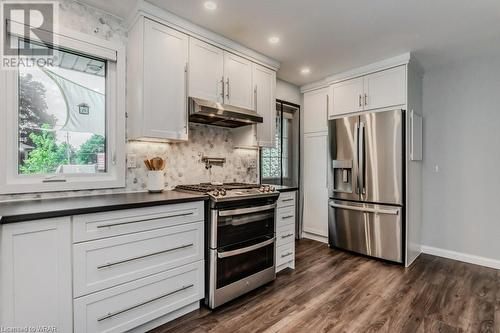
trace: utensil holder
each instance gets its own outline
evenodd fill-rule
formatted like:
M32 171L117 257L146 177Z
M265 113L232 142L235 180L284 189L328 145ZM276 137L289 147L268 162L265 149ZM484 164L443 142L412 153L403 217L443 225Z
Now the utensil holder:
M164 173L163 171L148 171L148 191L152 193L159 193L163 191L165 186Z

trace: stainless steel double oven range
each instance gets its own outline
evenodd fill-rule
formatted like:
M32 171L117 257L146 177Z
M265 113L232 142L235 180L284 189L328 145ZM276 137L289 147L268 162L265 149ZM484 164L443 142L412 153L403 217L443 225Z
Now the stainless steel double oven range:
M275 236L277 199L279 195L272 186L263 186L256 184L248 184L232 183L220 185L203 184L178 186L177 190L196 192L204 192L210 196L206 243L207 274L206 283L206 303L210 308L214 308L275 279Z

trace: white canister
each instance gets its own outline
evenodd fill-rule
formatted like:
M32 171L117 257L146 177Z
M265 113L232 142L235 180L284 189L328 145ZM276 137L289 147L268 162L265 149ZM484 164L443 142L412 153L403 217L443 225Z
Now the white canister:
M148 191L154 193L158 193L163 191L164 189L165 182L164 177L164 172L162 171L148 171Z

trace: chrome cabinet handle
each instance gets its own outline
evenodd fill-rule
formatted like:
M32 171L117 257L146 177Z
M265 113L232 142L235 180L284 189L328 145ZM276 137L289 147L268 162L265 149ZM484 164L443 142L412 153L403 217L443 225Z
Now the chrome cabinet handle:
M109 224L105 224L96 226L96 228L103 228L112 227L130 224L139 223L149 221L158 220L166 218L182 217L185 216L193 215L193 212L189 212L187 213L183 213L166 216L158 217L157 218L143 219L132 221L115 223Z
M290 234L289 234L281 236L282 239L287 238L295 235L292 233Z
M190 288L194 286L194 284L189 284L175 290L159 296L148 300L137 304L132 306L115 312L111 312L104 316L98 318L97 321L100 322L109 319L118 315L124 313L142 306L153 302L157 300L161 299L174 294L185 290Z
M285 254L282 254L281 257L282 258L293 255L293 252L289 252Z
M185 84L184 88L185 92L185 116L186 118L185 123L185 127L184 127L186 135L188 132L189 121L188 98L188 63L186 63L185 66L184 71L185 75Z
M229 102L230 96L230 85L229 76L226 81L227 87L226 96Z
M220 82L222 87L221 96L220 94L221 99L221 103L225 104L224 103L224 97L225 91L224 76L222 76Z
M283 216L282 219L287 219L292 218L295 216L293 215L286 215L288 216Z
M127 263L133 261L161 254L166 253L185 248L190 247L194 245L192 242L191 244L183 245L165 250L151 253L144 255L136 257L118 261L110 263L105 263L107 264L97 266L97 269L100 269L107 268L121 264Z
M362 107L362 96L363 95L359 94L359 107Z
M257 113L258 112L257 109L257 85L255 85L254 90L254 102L255 104L254 109Z
M218 215L222 217L226 216L230 216L246 214L250 213L259 212L276 208L277 204L275 202L275 204L253 207L245 208L230 210L225 210L219 211Z
M231 251L218 252L217 254L218 258L225 258L234 256L242 254L256 250L269 245L275 242L275 237L272 238L267 240L260 243L243 248Z
M364 95L364 105L367 106L368 104L368 97L366 93Z
M288 199L283 199L282 202L285 202L292 201L295 199L293 198L286 198Z

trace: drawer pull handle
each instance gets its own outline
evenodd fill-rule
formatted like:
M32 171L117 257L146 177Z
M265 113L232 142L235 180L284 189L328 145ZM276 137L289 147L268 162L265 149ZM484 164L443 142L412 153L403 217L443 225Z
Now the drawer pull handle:
M283 199L282 202L285 202L292 201L295 199L293 198L286 198L288 199Z
M148 219L144 219L132 221L124 222L109 224L98 225L97 228L103 228L112 227L130 224L143 222L147 221L156 220L167 218L172 218L193 215L193 212L189 212L187 213L183 213L172 215L155 218Z
M159 296L148 300L137 304L127 308L115 312L109 313L106 315L98 318L97 321L100 322L111 318L118 315L137 308L155 301L166 297L182 291L190 288L194 286L194 284L190 284L178 289Z
M293 215L285 215L287 216L283 216L282 219L287 219L292 218L295 216Z
M292 233L289 234L281 236L282 239L287 238L295 235Z
M293 255L293 252L289 252L285 254L283 254L282 253L281 258L287 257Z
M97 269L109 268L110 267L121 264L153 256L173 251L193 246L194 245L192 242L191 244L183 245L165 250L152 253L151 253L137 257L132 258L105 264L103 265L97 266Z

